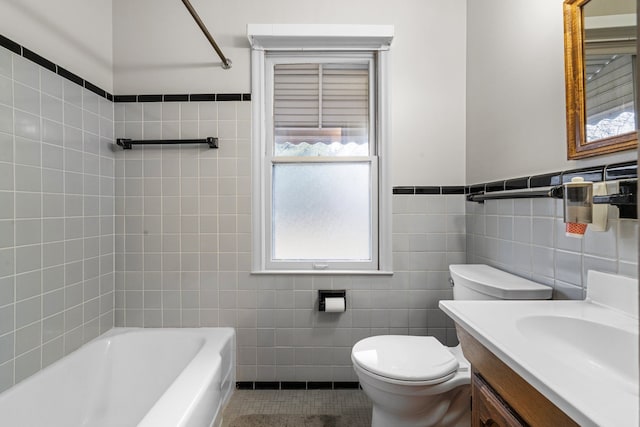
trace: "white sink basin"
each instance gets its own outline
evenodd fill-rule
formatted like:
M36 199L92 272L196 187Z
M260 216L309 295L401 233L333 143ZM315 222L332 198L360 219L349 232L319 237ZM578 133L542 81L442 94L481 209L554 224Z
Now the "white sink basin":
M640 423L638 304L638 280L594 272L589 272L588 299L580 301L440 301L440 308L470 334L581 426L637 427Z
M546 352L559 363L570 364L575 368L592 374L605 376L614 375L623 383L630 383L637 387L637 381L632 380L638 377L639 352L638 347L638 334L631 331L581 318L552 315L533 315L520 318L516 321L516 328L521 333L541 350Z

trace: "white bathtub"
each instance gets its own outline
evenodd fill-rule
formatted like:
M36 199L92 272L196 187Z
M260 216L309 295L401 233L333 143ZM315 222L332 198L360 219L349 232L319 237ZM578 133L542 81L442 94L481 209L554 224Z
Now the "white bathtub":
M220 425L222 408L232 393L235 382L235 331L231 328L148 329L129 328L115 328L22 382L0 394L0 425L15 427L73 427L77 426L98 427L207 427Z

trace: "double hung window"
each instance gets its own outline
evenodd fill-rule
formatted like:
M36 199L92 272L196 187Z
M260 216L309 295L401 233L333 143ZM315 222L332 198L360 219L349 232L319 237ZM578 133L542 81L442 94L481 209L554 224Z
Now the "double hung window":
M381 192L391 191L385 180L388 174L382 154L386 151L381 146L386 129L380 122L380 73L379 54L375 51L332 51L296 52L275 50L260 53L260 79L252 81L260 85L259 97L253 96L254 125L253 191L254 225L253 268L255 272L377 272L389 270L388 248L389 214L388 197Z

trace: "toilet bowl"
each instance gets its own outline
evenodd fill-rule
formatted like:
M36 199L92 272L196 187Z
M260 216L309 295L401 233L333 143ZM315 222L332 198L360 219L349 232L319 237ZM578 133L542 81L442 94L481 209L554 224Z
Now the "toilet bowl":
M435 426L448 427L464 427L469 426L470 367L459 348L450 349L442 345L433 337L387 335L366 338L358 342L354 347L352 353L353 365L364 391L373 402L372 426L417 427Z
M354 369L364 391L372 401L372 427L466 427L470 425L470 366L459 347L446 347L435 338L430 336L381 335L362 339L353 346L351 356ZM551 297L551 288L485 265L450 265L450 271L454 289L454 299L547 299Z

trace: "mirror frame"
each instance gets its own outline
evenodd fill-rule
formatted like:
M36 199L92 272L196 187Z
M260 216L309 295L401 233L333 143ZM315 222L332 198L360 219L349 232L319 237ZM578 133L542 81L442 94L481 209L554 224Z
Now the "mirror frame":
M567 158L571 160L628 150L637 148L638 142L638 135L637 130L632 132L588 142L586 140L586 110L584 66L584 35L582 7L591 0L564 0L563 6L564 14L565 80L566 88ZM636 105L636 115L638 110Z

